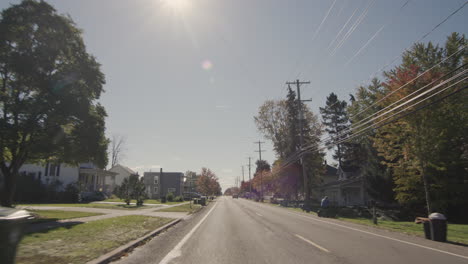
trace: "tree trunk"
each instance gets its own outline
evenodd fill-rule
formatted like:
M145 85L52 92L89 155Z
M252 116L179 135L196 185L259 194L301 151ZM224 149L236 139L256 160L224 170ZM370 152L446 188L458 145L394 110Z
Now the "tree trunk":
M3 189L2 187L0 198L0 205L6 207L12 207L13 203L13 199L16 188L16 179L15 174L18 174L17 173L6 170L7 171L2 171L4 182Z
M423 183L424 187L426 203L428 215L432 213L431 203L429 189L428 181L426 173L425 166L424 162L421 162L422 176Z

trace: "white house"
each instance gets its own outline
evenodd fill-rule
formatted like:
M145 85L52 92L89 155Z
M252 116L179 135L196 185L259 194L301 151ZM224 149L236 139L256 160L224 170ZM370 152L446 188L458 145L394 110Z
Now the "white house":
M114 189L116 185L121 185L124 179L130 176L131 175L137 175L137 173L129 168L125 166L118 164L112 167L109 171L110 172L114 173L114 176L110 177L106 177L105 182L106 188L109 192L113 192Z
M69 184L79 183L82 187L82 191L101 191L106 192L108 191L105 184L105 178L115 176L115 173L100 169L90 163L83 163L78 166L74 166L61 163L58 164L54 163L46 163L45 165L37 164L25 164L19 169L20 174L29 175L39 180L44 184L50 184L60 182L61 184L59 188L64 188Z

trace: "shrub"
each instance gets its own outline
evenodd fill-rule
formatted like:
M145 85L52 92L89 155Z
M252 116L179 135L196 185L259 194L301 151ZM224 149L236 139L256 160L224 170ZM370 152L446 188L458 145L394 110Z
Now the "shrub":
M173 202L174 200L174 194L171 192L169 192L166 196L167 201L169 202Z
M177 202L183 202L184 200L182 196L177 196L173 199Z
M79 193L80 193L76 185L74 184L67 184L63 192L60 193L60 200L61 202L70 203L74 203L79 202Z

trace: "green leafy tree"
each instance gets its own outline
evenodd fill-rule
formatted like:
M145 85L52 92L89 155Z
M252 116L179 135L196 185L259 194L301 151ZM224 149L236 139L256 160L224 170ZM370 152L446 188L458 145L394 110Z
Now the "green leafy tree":
M104 136L106 111L97 101L103 91L104 77L94 57L87 53L80 31L69 17L58 14L55 9L44 1L25 0L20 3L3 10L0 19L0 168L3 185L0 195L1 206L11 206L16 187L16 181L20 167L27 162L35 163L46 162L46 160L76 164L80 162L92 162L103 169L107 162L106 152L108 141Z
M221 193L221 189L220 185L218 181L218 178L214 172L207 168L202 168L201 174L198 176L197 183L197 191L203 194L208 196L213 195L220 195Z
M468 115L467 107L468 97L462 92L457 96L451 97L432 107L429 107L401 119L379 130L375 137L375 145L387 166L392 168L393 177L395 184L396 199L401 203L407 206L425 206L428 213L435 211L446 213L454 221L468 221L468 215L460 209L467 207L468 187L467 183L468 177L466 153L467 140L466 136ZM384 84L386 93L393 91L419 74L436 64L442 59L452 54L466 45L465 37L453 33L447 40L445 48L441 48L430 43L426 45L421 43L415 44L412 49L405 53L401 65L385 74L386 80ZM462 56L453 56L444 64L435 67L418 80L394 93L383 101L381 107L387 106L444 75L459 67L464 70L463 62L466 58L466 53ZM466 87L467 82L463 81L449 91L452 91ZM448 93L447 91L438 96L430 99L424 103L430 103Z
M144 179L139 177L139 175L131 175L128 177L124 178L121 185L115 188L117 190L116 194L120 199L124 200L127 205L130 205L131 200L135 198L137 206L143 206L144 200L148 198L146 191L146 187L144 183Z
M390 169L383 163L384 159L380 156L374 146L374 141L375 131L368 131L365 135L359 136L351 140L352 151L348 151L346 154L352 154L354 158L349 166L354 168L359 167L361 174L365 181L366 190L373 200L385 203L390 204L395 202L395 194L394 190L395 186ZM375 77L368 86L362 86L358 87L350 106L347 109L351 124L356 124L367 121L370 116L383 108L378 104L374 104L383 94L383 87L380 81ZM346 157L347 161L351 159Z

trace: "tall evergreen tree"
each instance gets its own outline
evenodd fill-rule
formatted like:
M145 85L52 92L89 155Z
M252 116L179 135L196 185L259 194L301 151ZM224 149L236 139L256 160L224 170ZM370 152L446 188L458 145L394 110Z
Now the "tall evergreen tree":
M337 95L332 92L327 98L325 107L320 107L320 112L322 115L322 121L325 126L325 131L329 134L332 144L336 144L335 146L331 145L328 146L329 149L335 149L334 153L333 158L338 161L338 165L343 168L346 144L344 143L337 143L341 140L347 137L349 134L346 130L349 126L349 121L348 116L346 110L347 105L346 101L340 101L337 96Z

